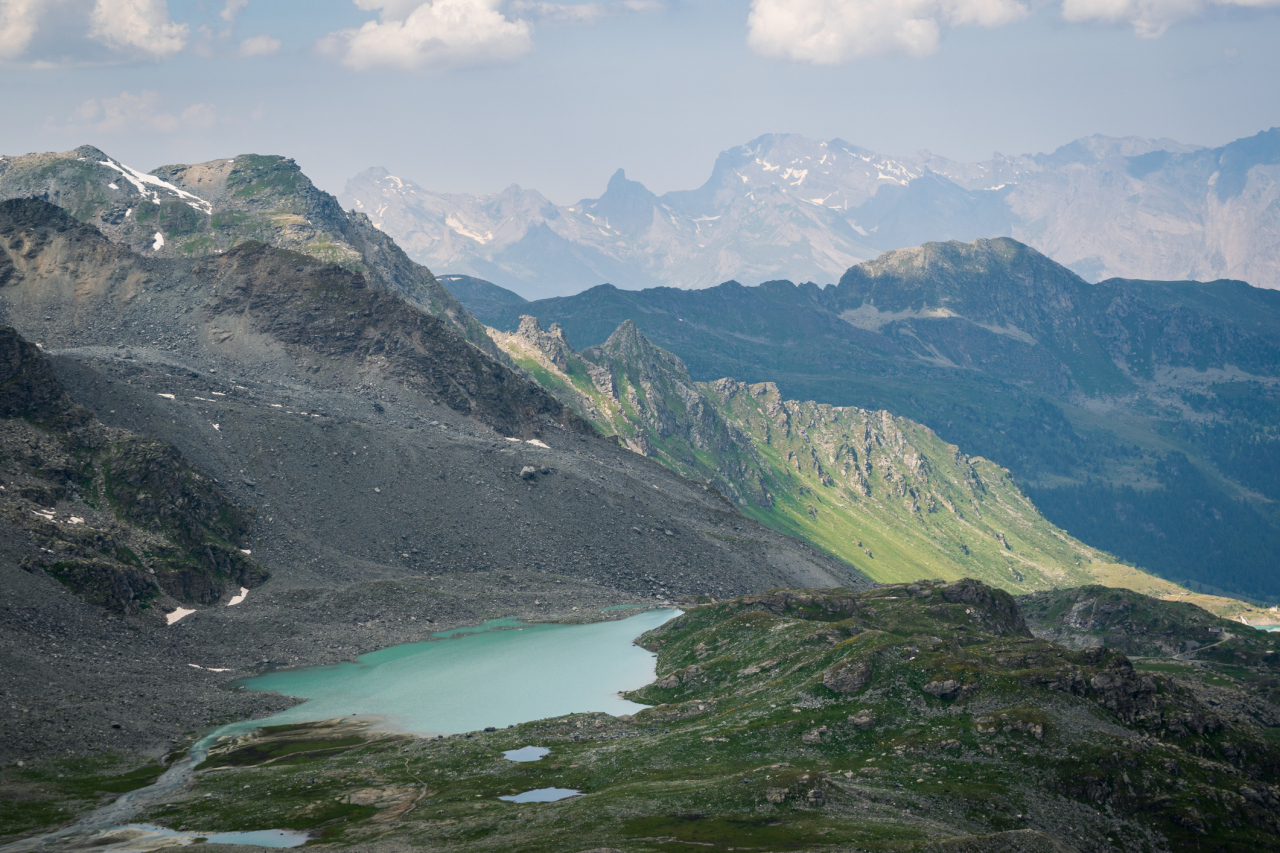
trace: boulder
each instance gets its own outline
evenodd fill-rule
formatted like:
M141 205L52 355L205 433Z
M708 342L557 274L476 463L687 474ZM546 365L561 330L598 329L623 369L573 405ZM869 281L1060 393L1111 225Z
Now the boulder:
M951 679L940 681L933 681L926 684L923 688L924 691L939 698L948 700L956 698L960 694L962 687L961 682Z
M821 743L824 735L829 731L825 725L816 729L803 733L801 739L803 744L816 744Z
M876 722L875 714L870 709L862 709L856 714L849 717L848 721L861 730L866 730L872 728Z
M871 672L871 665L864 661L850 661L834 664L823 671L822 684L829 689L839 693L854 693L865 687L869 680Z

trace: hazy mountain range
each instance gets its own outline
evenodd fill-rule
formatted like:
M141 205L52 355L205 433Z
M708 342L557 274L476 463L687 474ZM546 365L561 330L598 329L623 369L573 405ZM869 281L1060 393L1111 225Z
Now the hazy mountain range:
M938 240L1010 236L1036 248L1090 280L1115 277L1173 280L1235 278L1263 287L1280 287L1280 131L1274 129L1212 149L1161 139L1087 137L1046 154L994 157L981 163L960 163L924 151L905 157L889 157L841 140L816 141L797 135L765 135L721 154L702 188L656 195L618 170L601 197L562 207L519 185L484 196L435 193L379 167L350 179L340 200L395 238L410 256L438 273L476 275L532 298L571 294L605 281L628 290L661 285L701 289L733 278L750 284L771 279L833 283L851 266L886 251Z

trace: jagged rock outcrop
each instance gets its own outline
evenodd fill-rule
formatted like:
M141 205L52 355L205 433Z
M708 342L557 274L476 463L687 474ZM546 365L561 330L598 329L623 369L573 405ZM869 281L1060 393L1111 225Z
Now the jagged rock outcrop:
M858 691L865 687L870 678L871 672L871 665L863 660L862 661L844 662L829 667L823 671L822 680L823 686L838 693L850 694Z
M343 203L367 211L419 261L453 272L480 275L534 298L571 294L606 280L630 289L659 286L702 289L729 279L830 282L853 264L883 252L935 240L1011 235L1090 278L1244 279L1264 288L1280 286L1280 262L1275 237L1280 230L1273 205L1280 176L1280 127L1212 149L1165 140L1094 136L1073 141L1050 153L994 157L982 163L961 163L923 151L904 157L885 156L840 139L814 140L795 134L767 134L721 153L703 187L656 196L621 173L615 174L601 197L559 207L534 190L514 186L484 197L435 192L376 167L348 180Z

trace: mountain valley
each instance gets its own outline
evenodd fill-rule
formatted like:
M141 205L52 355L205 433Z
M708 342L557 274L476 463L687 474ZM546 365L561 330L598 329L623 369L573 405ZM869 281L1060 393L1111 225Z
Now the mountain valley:
M0 613L0 664L9 676L0 710L0 833L14 849L73 850L112 843L110 833L39 836L181 765L203 731L284 709L298 700L234 688L239 679L278 669L333 663L490 619L587 622L665 603L687 611L640 641L657 655L657 681L629 695L650 707L630 717L581 714L432 739L390 734L351 718L263 729L216 744L206 766L131 817L187 834L277 827L312 833L312 844L367 850L669 850L672 844L727 848L1029 851L1254 849L1278 827L1276 639L1237 622L1244 604L1188 595L1167 603L1110 585L1168 595L1178 591L1052 526L1002 465L889 406L813 403L792 388L914 386L913 404L962 375L952 395L1060 412L1056 437L1072 435L1062 396L1035 398L1008 364L1019 359L1083 411L1096 382L1150 381L1126 363L1107 374L1054 312L1078 284L1010 241L982 245L941 266L925 252L933 292L892 301L913 286L911 253L850 282L850 293L892 285L836 312L817 287L729 285L695 293L598 288L572 300L531 304L483 280L432 276L312 187L286 159L246 157L134 176L151 198L94 203L126 169L96 149L5 160L0 189L48 196L0 201L0 348L10 373L0 398L3 607ZM1251 382L1267 376L1267 328L1244 335L1234 302L1205 294L1171 326L1129 286L1122 296L1158 379L1206 360L1173 334L1195 320L1216 335L1209 371L1251 352ZM1024 288L1058 287L1049 313L1003 316L958 300L973 263L976 251L988 277ZM188 242L126 222L142 203L199 213ZM558 803L510 804L492 798L554 782L585 793ZM500 752L535 742L553 750L549 763L514 764ZM1081 464L1082 439L1045 467L1071 483ZM1235 405L1262 419L1256 396L1235 396ZM1209 411L1223 396L1187 402ZM1262 324L1270 302L1249 303Z
M440 320L364 284L361 275L284 250L249 244L209 260L141 258L44 201L0 203L0 254L8 265L0 310L4 321L36 340L59 385L107 426L167 441L256 520L245 545L272 580L229 608L234 588L179 599L193 613L166 627L159 602L138 612L144 632L132 642L173 662L145 677L135 673L135 696L201 697L217 683L274 664L330 661L493 616L570 613L576 607L710 594L720 596L773 584L866 584L854 569L745 519L720 497L604 440L555 400L464 340ZM86 636L111 634L119 618L91 608L72 621L50 614L67 603L58 579L6 560L6 672L32 672L31 654L43 662L42 683L71 679L107 710L117 692L112 672L83 672L81 659L48 658L50 639L73 648ZM5 758L61 753L80 736L51 709L63 693L16 681L10 686ZM143 750L211 722L162 715L150 723L109 728L104 744ZM58 520L81 510L48 497ZM53 460L38 455L28 465L45 469ZM91 591L72 581L67 587L92 598Z

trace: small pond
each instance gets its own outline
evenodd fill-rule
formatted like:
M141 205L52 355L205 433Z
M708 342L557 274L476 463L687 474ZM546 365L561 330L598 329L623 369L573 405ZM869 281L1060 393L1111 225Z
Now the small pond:
M580 791L569 789L550 787L526 791L518 794L498 797L500 800L517 803L553 802L581 795Z
M283 830L269 830L238 832L206 833L174 830L148 824L131 824L105 831L88 842L92 849L117 853L129 853L149 851L199 844L232 844L271 848L290 848L303 846L309 839L308 833Z
M516 762L533 762L541 759L550 753L549 749L544 747L530 746L526 746L521 748L502 752L505 759Z

